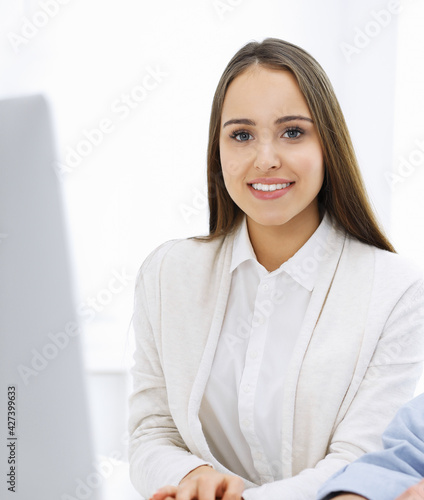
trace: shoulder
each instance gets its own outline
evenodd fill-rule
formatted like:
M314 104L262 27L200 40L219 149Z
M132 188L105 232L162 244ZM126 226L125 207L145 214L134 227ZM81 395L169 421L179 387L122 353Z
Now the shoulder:
M370 267L370 278L372 274L377 285L380 282L384 283L389 287L396 287L397 285L407 287L423 281L424 275L423 270L408 258L392 252L364 243L349 235L346 240L349 251L355 261L360 262L362 256L368 255L367 262Z
M160 314L160 308L165 305L182 314L189 314L194 304L212 304L211 299L219 293L222 281L227 277L230 281L229 267L231 262L232 239L231 235L207 241L200 241L194 238L170 240L155 248L147 257L143 263L136 279L135 290L135 302L144 304L153 313Z
M424 278L423 270L412 261L404 256L384 250L376 248L374 248L376 266L376 270L388 278L411 282L420 281Z
M196 238L175 239L167 241L154 249L146 258L141 266L137 280L137 283L141 279L150 279L165 278L171 275L179 276L184 275L199 275L211 273L218 261L225 259L231 253L232 245L232 234L206 241Z
M416 322L415 327L419 326L424 318L424 288L423 271L414 263L405 257L398 254L375 248L374 250L375 256L374 288L380 299L393 304L397 311L396 316L404 320L406 316L419 318Z

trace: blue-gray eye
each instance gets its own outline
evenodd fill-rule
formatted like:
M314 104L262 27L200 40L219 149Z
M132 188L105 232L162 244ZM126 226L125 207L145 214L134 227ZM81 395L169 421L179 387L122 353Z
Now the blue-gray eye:
M235 132L231 134L231 138L233 138L239 142L245 142L252 138L251 134L245 131L235 131Z
M295 127L296 128L291 128L286 131L283 135L283 137L286 137L290 139L297 139L302 133L302 132L299 128Z

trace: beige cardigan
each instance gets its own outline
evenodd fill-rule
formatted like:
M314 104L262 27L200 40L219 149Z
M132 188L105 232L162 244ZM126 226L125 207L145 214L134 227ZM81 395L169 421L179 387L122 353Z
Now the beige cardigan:
M421 371L424 348L424 298L421 272L397 255L361 243L333 226L325 249L317 255L318 277L288 370L283 405L282 467L284 479L261 486L246 481L245 500L266 499L313 500L320 485L333 473L362 454L380 448L380 435L398 408L412 397ZM135 487L146 499L161 486L178 483L191 470L207 462L221 472L230 472L211 455L197 414L210 371L226 307L231 282L230 265L233 239L232 234L208 243L190 239L169 241L153 251L143 264L137 280L133 323L136 339L135 364L133 368L134 391L130 399L130 474Z

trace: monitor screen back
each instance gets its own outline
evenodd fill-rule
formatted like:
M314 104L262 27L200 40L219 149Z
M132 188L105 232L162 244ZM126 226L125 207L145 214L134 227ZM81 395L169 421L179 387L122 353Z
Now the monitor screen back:
M95 463L91 443L79 330L76 317L59 179L53 166L55 159L55 148L48 104L42 96L30 96L0 101L0 365L1 383L0 398L2 449L0 456L1 472L0 497L24 500L46 500L101 499L102 476Z

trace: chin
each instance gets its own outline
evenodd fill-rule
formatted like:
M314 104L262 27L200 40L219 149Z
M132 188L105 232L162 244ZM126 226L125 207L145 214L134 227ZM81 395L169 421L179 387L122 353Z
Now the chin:
M284 224L291 220L292 216L279 213L280 214L269 214L250 217L255 223L265 226L279 226Z

